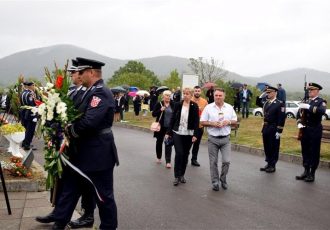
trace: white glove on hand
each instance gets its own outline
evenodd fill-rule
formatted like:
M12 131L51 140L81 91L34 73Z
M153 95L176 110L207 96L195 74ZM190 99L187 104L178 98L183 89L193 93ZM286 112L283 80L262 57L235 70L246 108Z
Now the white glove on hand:
M277 138L275 139L280 139L281 135L281 133L276 132L275 137Z
M32 122L33 120L33 122L37 122L37 118L33 118Z
M310 107L310 105L306 103L300 103L299 106L300 109L309 109Z
M298 122L298 126L297 124L298 129L304 128L305 126L303 124L299 123Z

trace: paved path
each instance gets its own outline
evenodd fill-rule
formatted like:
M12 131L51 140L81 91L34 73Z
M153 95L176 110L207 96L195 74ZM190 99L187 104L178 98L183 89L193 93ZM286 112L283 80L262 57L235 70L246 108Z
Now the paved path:
M304 182L296 181L294 177L302 171L302 166L279 161L275 175L259 172L259 167L264 165L264 158L244 153L232 152L232 162L228 176L229 190L216 192L212 191L210 186L209 165L206 145L202 145L200 149L199 160L201 167L193 167L189 164L186 174L187 184L181 184L177 187L172 186L173 174L173 169L169 170L165 168L164 161L161 165L155 164L155 140L150 133L118 127L113 127L120 158L120 166L115 169L115 196L118 208L119 229L330 229L329 213L330 207L330 170L322 169L317 171L315 183L309 184ZM24 208L21 228L7 228L11 229L35 229L26 225L26 220L33 222L33 217L38 214L30 209ZM0 216L0 229L4 229L6 213L3 194L0 194L1 209ZM35 201L29 201L30 205L34 206L39 202L37 198ZM37 230L44 226L49 229L49 225L43 226L37 225ZM36 196L41 193L32 193L27 196ZM45 208L41 201L40 208ZM17 218L23 214L17 213ZM99 222L97 216L96 226ZM20 207L25 205L16 204Z

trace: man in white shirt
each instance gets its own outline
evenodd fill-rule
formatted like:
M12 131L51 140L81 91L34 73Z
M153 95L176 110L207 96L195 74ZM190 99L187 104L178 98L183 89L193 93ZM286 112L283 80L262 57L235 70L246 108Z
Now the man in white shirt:
M225 93L223 89L214 89L214 102L206 106L202 113L200 120L201 124L205 127L207 127L208 137L208 148L210 164L210 172L211 176L212 188L215 191L219 191L219 185L220 181L223 189L227 189L228 185L226 180L226 176L228 172L230 163L231 144L230 141L231 125L237 123L237 116L233 108L230 104L224 102L225 98ZM219 178L218 161L218 156L219 150L222 156L222 165L220 177Z

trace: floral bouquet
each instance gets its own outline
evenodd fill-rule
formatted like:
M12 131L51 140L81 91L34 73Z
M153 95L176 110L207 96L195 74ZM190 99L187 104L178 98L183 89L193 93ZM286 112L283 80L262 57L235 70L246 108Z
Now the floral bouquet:
M67 73L67 63L63 70L58 68L55 63L55 69L52 73L45 67L46 86L38 89L43 101L39 103L38 102L36 107L31 108L32 112L40 117L40 119L38 119L37 134L42 135L44 140L44 153L45 163L44 167L48 174L46 182L46 189L54 188L56 179L61 177L63 171L61 158L60 155L62 154L67 158L65 151L66 148L63 148L64 143L68 143L64 134L65 127L74 120L80 116L78 111L74 107L73 101L68 97L68 92L71 81Z
M17 177L31 177L32 175L31 171L25 167L22 163L22 158L13 156L13 157L10 158L10 163L6 162L0 162L4 165L4 169L8 171L10 174L11 175Z

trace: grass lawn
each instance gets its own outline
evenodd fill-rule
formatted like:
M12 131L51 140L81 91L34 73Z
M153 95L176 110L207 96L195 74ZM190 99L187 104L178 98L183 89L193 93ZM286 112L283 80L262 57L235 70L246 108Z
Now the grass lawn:
M247 146L258 148L263 148L261 133L263 118L259 117L251 116L247 119L241 119L240 126L236 137L232 133L232 143L235 143ZM296 124L296 119L287 119L281 138L280 152L298 155L301 155L301 148L300 143L297 139L298 130ZM131 111L124 114L126 122L127 120L129 125L130 124L142 127L149 128L151 123L156 119L152 117L149 111L147 116L144 116L140 113L139 117L135 117L134 113ZM321 143L321 158L325 160L330 160L330 143ZM329 125L330 125L330 120L328 120L323 123ZM207 132L205 132L203 138L207 138Z

